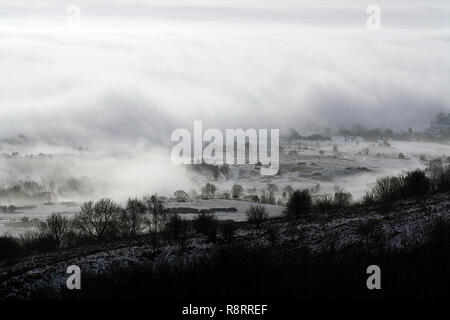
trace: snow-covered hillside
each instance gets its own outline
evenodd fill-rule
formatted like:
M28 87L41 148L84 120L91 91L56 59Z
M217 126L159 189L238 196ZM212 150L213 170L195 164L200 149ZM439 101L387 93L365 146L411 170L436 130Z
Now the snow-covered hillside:
M269 229L276 230L278 241L276 250L293 252L306 246L313 252L318 252L332 247L337 249L357 243L372 247L375 243L394 250L419 244L424 241L427 228L437 218L450 219L450 194L439 194L424 200L412 200L400 202L388 207L359 207L335 211L327 215L316 215L305 218L294 224L279 218L269 220L262 228L258 229L242 223L236 233L234 241L250 243L263 246L272 246L267 236ZM67 267L74 264L80 267L84 274L95 275L107 273L118 268L125 268L174 261L190 262L209 255L220 246L220 242L212 243L203 237L193 236L187 240L185 247L181 248L176 242L169 242L155 250L145 238L134 242L126 242L61 251L56 253L32 257L0 266L0 298L27 298L44 288L53 290L56 297L60 289L65 288L67 277L66 271Z

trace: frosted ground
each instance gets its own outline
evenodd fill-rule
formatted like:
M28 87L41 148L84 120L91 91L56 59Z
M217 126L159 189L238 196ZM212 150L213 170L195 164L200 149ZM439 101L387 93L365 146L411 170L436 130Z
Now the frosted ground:
M381 239L360 232L360 226L369 222L375 229L383 231L383 242L386 247L395 250L424 243L426 230L437 219L449 219L450 198L441 194L432 196L424 201L410 200L398 203L388 210L380 211L369 209L369 211L358 209L347 212L336 212L324 220L303 221L297 225L281 221L270 221L271 226L277 230L279 235L279 247L287 254L296 255L304 245L313 252L319 252L331 248L340 249L353 244L364 243L367 248ZM90 249L83 248L60 251L54 254L37 255L21 260L18 264L0 266L0 276L12 274L10 278L0 284L0 297L20 299L29 298L43 288L51 288L56 297L60 295L60 290L65 287L67 266L74 264L90 275L106 275L119 266L124 270L138 266L157 265L161 263L180 261L189 263L212 255L220 246L203 236L189 238L183 250L176 243L169 243L155 251L148 242L119 245L108 249L103 246L101 250L94 247ZM237 243L249 243L264 247L271 246L271 242L267 239L265 228L257 229L250 227L245 227L238 230L234 238Z
M312 188L318 190L318 193L334 193L335 188L339 186L352 193L354 199L359 199L376 180L380 176L396 174L402 171L415 168L425 168L429 159L439 158L447 159L450 155L450 145L436 143L389 141L390 147L380 143L366 142L360 139L346 142L343 137L333 137L332 141L319 142L311 141L297 141L282 144L283 149L280 155L280 174L273 176L261 176L257 167L253 165L245 165L232 167L231 180L221 176L215 183L221 190L230 190L232 185L236 183L241 184L245 190L249 188L256 188L258 196L268 184L276 184L280 189L289 184L295 188ZM196 179L199 186L208 179ZM333 145L337 145L338 152L333 152ZM404 154L404 159L399 158L400 153Z
M34 179L42 182L49 176L73 176L77 177L86 176L93 182L95 194L83 197L52 199L52 204L34 203L0 203L0 205L14 205L22 207L12 213L0 213L0 234L8 233L17 235L33 229L52 212L58 212L69 217L78 212L80 203L85 200L108 196L122 203L129 197L149 195L155 193L170 197L173 191L182 189L188 192L193 189L198 192L203 184L210 181L218 187L217 195L230 190L233 184L238 183L244 187L245 193L251 188L256 188L256 194L260 195L266 189L268 184L276 184L280 190L275 196L280 198L282 188L289 184L294 188L313 188L317 194L326 193L333 193L338 185L353 194L354 199L358 199L366 192L379 176L396 174L404 170L415 168L424 168L427 164L427 160L439 157L447 161L450 154L450 145L437 143L389 141L390 146L381 143L366 142L360 139L347 141L342 137L333 137L333 141L296 141L289 143L283 143L280 155L280 174L273 176L260 176L258 167L254 165L232 166L227 177L221 176L213 182L210 177L193 173L179 168L173 169L169 167L154 169L154 156L138 152L136 156L128 154L107 154L100 151L92 152L78 152L67 150L53 151L53 158L40 160L14 159L1 159L3 169L0 173L4 181ZM166 207L189 207L198 209L219 208L237 208L234 212L215 212L219 220L231 219L237 221L245 220L245 211L252 203L243 201L215 199L213 200L197 200L179 203L174 201L167 202ZM282 214L282 206L266 205L271 217ZM167 159L159 157L156 164L167 163ZM187 218L192 218L195 214L183 214ZM399 158L400 153L404 154L404 159ZM333 145L337 145L337 152L333 149ZM154 186L165 185L159 189Z

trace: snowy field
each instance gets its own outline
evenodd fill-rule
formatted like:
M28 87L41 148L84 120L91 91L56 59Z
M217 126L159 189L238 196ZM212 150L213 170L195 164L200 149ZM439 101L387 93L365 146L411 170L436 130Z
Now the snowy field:
M380 176L394 175L406 170L418 168L425 168L428 160L435 158L448 159L450 155L450 145L446 144L418 142L389 141L389 146L377 143L358 140L346 142L343 137L333 137L333 141L318 142L312 141L295 141L285 145L280 155L280 174L273 176L261 176L257 167L253 165L232 166L231 178L220 177L214 184L218 186L219 192L223 190L230 190L233 184L237 183L242 185L245 191L249 188L256 188L258 196L270 184L276 184L280 190L287 185L291 185L295 189L311 188L315 189L320 193L334 193L337 186L341 187L352 194L355 199L359 199ZM197 180L197 184L201 185L209 181L205 178ZM337 153L333 149L333 145L337 145ZM399 158L400 153L405 158Z

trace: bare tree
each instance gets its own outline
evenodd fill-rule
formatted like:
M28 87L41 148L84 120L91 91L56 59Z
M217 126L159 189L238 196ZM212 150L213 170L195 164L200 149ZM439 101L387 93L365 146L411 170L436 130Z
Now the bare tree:
M121 209L115 202L108 198L103 198L96 202L95 204L91 201L86 202L81 205L80 211L74 218L74 225L84 234L95 238L98 240L102 240L107 236L108 232L113 231L116 226Z
M286 185L283 189L283 191L288 195L286 196L290 196L293 192L294 190L292 186L290 185Z
M135 237L141 234L145 228L146 220L146 216L147 208L144 202L136 198L134 199L128 199L126 207L122 212L120 216L120 222L121 230L123 235L129 237Z
M70 226L69 219L62 217L60 213L53 213L47 217L46 221L41 223L39 227L40 232L45 236L50 237L55 243L58 249L61 245L69 230Z
M279 191L279 187L275 184L272 183L267 186L267 190L270 192L273 192L274 193Z
M297 190L292 193L286 205L284 212L286 216L290 219L297 219L305 215L309 214L312 206L312 199L308 189L303 190Z
M150 232L157 233L163 230L166 223L167 223L168 219L167 209L164 206L162 202L158 200L156 196L152 196L146 203L147 207L149 211L150 215L147 222Z
M231 189L231 192L234 199L239 199L241 196L244 190L242 186L238 184L234 184Z

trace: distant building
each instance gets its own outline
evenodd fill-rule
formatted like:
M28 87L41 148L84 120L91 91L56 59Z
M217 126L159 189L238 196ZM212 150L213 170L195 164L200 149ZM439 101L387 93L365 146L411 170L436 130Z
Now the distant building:
M443 113L439 113L437 116L435 121L432 121L430 126L426 133L428 133L434 136L450 136L450 112L447 116Z

